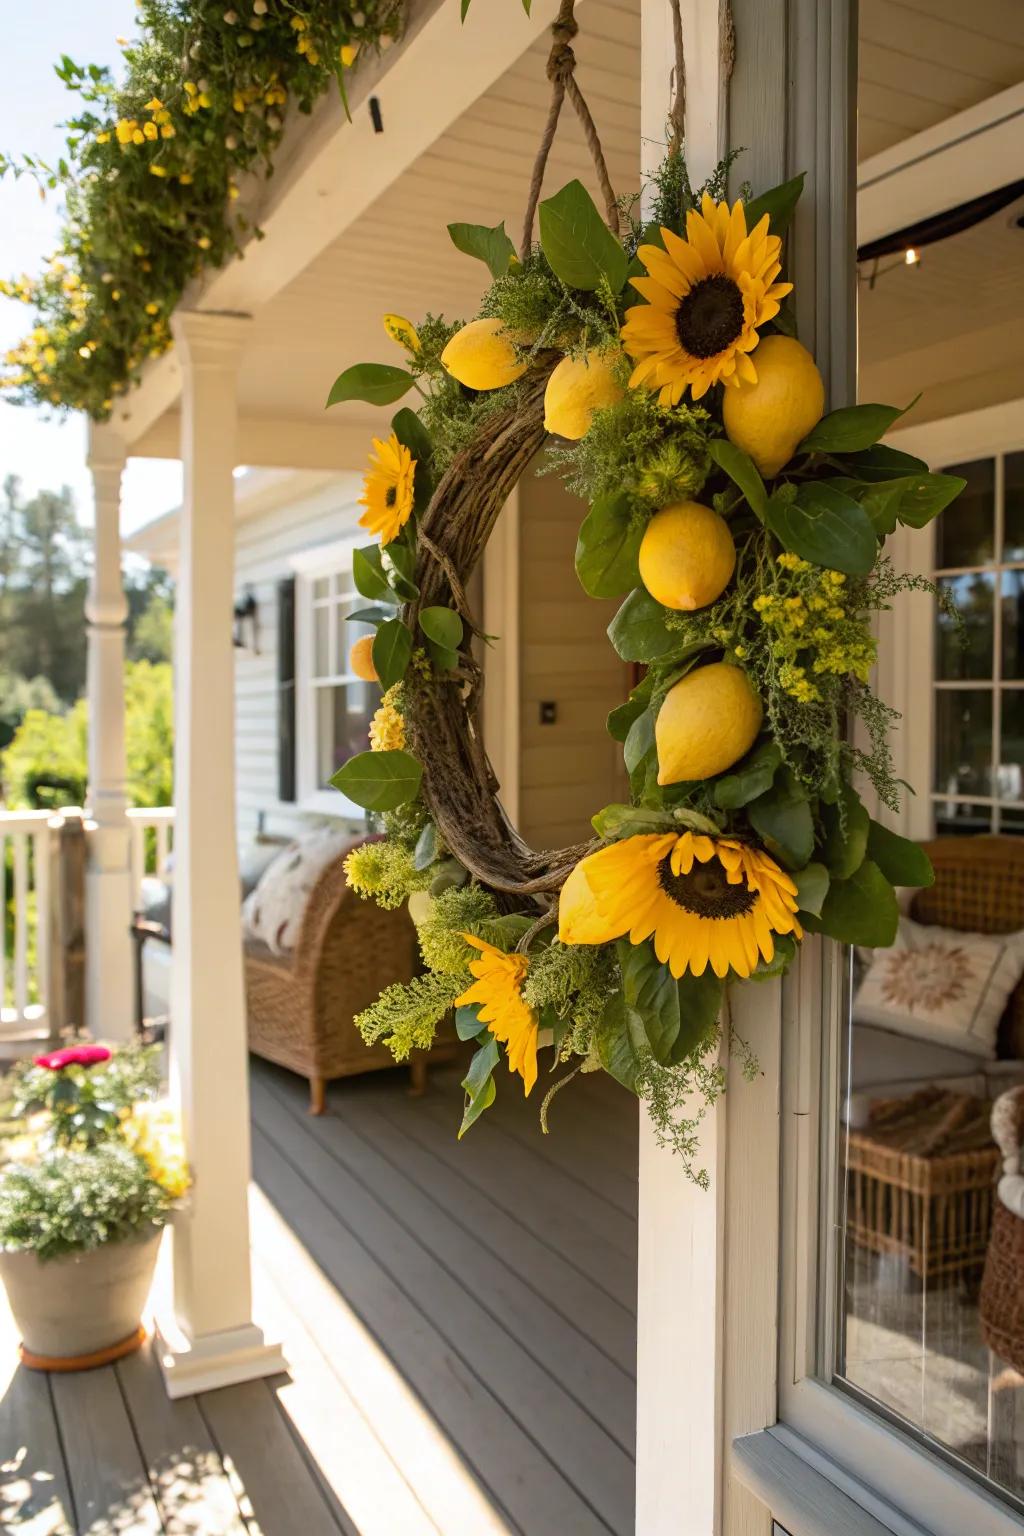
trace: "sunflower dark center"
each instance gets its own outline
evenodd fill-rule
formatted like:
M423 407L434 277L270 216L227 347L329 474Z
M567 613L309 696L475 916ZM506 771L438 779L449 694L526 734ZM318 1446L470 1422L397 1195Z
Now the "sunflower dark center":
M387 489L385 495L385 504L388 508L392 508L395 504L397 500L397 487L391 484Z
M695 862L688 874L673 874L670 861L667 856L658 866L659 884L667 896L679 907L702 918L715 919L735 918L751 911L756 903L756 893L750 890L744 882L729 884L725 870L716 858L704 863Z
M743 297L736 283L723 273L704 278L695 284L680 302L675 315L676 332L683 348L692 356L699 358L711 357L722 351L739 337L743 329L744 315Z

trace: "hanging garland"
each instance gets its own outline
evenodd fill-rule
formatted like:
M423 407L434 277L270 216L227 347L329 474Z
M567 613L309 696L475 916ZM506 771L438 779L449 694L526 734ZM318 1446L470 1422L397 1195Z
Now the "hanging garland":
M367 1041L386 1040L398 1060L428 1045L451 1008L460 1039L474 1039L461 1135L493 1101L501 1047L531 1093L542 1042L551 1041L552 1072L603 1069L647 1101L658 1133L692 1167L699 1110L681 1111L690 1094L705 1106L722 1091L721 1022L726 984L783 975L806 931L869 947L891 944L898 924L895 886L931 883L925 853L871 819L854 785L866 777L885 806L898 805L887 737L896 715L871 692L872 618L901 590L930 584L896 574L882 547L898 523L922 528L965 484L879 442L902 411L873 403L824 413L824 387L812 356L795 337L782 246L804 179L726 202L731 156L700 190L691 189L680 147L681 56L670 149L653 185L650 222L613 197L594 128L573 77L571 2L557 21L548 71L554 89L518 254L502 226L449 225L456 247L486 262L494 281L469 324L385 316L387 332L406 352L406 366L360 363L339 376L328 402L394 403L415 386L423 404L398 410L365 478L363 525L380 539L355 553L355 583L370 605L351 617L369 629L353 646L352 669L385 689L367 752L348 760L331 782L381 819L386 836L349 855L350 885L389 907L411 899L426 971L407 985L391 986L357 1021ZM597 810L592 842L557 850L531 850L508 822L478 724L483 673L472 643L485 640L465 594L503 503L544 447L547 462L588 505L576 552L576 574L590 596L624 598L607 634L618 656L647 670L607 725L623 749L631 800ZM605 196L604 218L578 180L536 205L562 99L580 114Z

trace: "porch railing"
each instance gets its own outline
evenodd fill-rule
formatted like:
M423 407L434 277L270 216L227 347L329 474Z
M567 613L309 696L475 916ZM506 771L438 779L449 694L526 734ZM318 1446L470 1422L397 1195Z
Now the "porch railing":
M52 916L50 898L55 832L62 819L47 810L0 810L0 1039L29 1035L45 1036L49 1030L48 1004L49 1000Z
M133 898L136 907L140 903L143 878L147 875L156 875L163 879L167 876L169 856L172 850L175 812L173 807L129 808L127 815L131 836L131 863Z

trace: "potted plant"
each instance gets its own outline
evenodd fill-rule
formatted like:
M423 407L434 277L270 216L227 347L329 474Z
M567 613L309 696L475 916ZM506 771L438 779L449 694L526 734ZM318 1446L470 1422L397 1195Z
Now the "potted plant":
M189 1174L175 1114L156 1098L158 1071L154 1051L131 1047L115 1053L102 1046L78 1043L43 1056L14 1073L14 1113L25 1118L24 1133L8 1144L6 1165L0 1170L0 1272L22 1340L22 1361L35 1368L73 1370L108 1362L139 1346L144 1335L140 1320L153 1275L163 1226L188 1189Z

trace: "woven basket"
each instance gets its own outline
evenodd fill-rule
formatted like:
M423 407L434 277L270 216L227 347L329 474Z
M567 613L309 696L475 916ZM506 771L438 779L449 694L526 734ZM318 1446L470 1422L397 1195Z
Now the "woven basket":
M980 1314L983 1335L987 1344L999 1356L1024 1374L1024 1221L997 1200L980 1295Z

